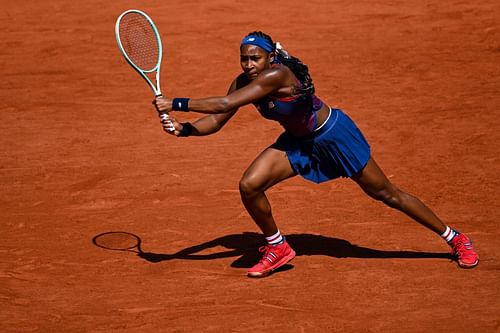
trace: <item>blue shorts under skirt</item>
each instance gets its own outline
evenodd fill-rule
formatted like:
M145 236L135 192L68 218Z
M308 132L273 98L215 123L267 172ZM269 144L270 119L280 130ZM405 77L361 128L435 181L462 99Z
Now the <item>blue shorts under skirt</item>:
M295 171L306 179L316 183L320 183L342 177L350 177L361 171L367 163L370 157L370 147L363 135L352 120L343 112L339 109L331 109L331 113L325 124L307 137L303 138L294 137L285 131L271 147L277 149L285 151L290 162Z

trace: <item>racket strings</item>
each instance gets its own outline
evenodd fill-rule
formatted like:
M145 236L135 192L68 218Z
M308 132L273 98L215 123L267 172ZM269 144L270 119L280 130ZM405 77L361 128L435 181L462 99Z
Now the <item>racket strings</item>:
M123 48L132 62L143 71L153 71L157 66L160 55L159 44L154 30L146 18L139 14L135 13L129 13L122 17L119 27L120 38Z

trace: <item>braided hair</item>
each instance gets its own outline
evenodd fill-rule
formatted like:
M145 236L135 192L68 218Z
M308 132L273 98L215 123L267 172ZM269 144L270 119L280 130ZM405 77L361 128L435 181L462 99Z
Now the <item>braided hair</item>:
M270 36L266 34L261 31L253 31L246 36L254 35L265 39L269 41L274 47L275 55L276 53L274 62L283 64L289 68L294 74L301 83L301 87L296 87L294 91L295 94L303 94L310 95L314 94L315 90L313 82L308 70L308 66L303 63L297 58L288 54L281 46L279 42L275 43Z

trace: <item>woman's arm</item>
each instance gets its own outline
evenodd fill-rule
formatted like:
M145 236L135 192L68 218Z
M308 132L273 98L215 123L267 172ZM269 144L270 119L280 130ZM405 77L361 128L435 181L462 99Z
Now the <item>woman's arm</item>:
M190 126L189 136L203 136L212 134L218 132L229 120L233 115L237 112L238 108L235 108L226 113L216 114L211 114L198 119L193 122L186 125L186 123L179 123L176 119L172 117L170 118L175 128L175 132L171 132L167 131L167 133L176 135L177 136L182 136L184 126ZM233 81L228 90L228 95L232 93L238 89L242 86L242 77L240 76Z
M249 83L245 86L239 89L235 89L226 96L202 98L200 99L190 99L188 103L188 110L194 112L210 114L219 114L230 113L234 110L240 107L259 100L283 87L286 81L288 73L280 67L269 69L263 72L254 80ZM155 100L155 104L159 112L170 112L172 109L172 100L165 97L159 97Z
M196 136L200 136L209 135L218 132L233 116L237 112L238 108L237 106L228 112L219 114L212 114L198 119L192 123L192 131L190 135ZM228 91L228 96L232 93L237 90L237 78L232 83Z

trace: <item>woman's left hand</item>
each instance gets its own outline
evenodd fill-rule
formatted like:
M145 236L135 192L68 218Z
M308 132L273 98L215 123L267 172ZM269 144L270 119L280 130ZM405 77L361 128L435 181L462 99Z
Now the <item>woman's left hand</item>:
M172 100L167 98L163 96L159 96L154 99L153 104L158 112L161 113L167 113L171 111L172 109Z

